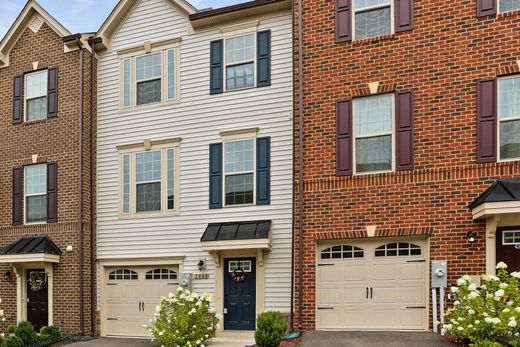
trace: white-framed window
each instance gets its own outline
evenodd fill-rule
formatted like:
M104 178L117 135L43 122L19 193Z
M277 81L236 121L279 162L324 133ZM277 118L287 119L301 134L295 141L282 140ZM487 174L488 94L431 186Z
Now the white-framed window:
M500 160L516 160L520 159L520 76L515 76L511 77L498 78L498 118L499 128L498 132L499 156Z
M507 12L516 10L520 10L520 0L499 0L498 3L498 11L501 12Z
M153 146L149 151L141 147L120 150L120 213L122 217L129 216L155 215L162 213L175 214L179 212L179 173L180 153L178 143L166 143Z
M254 203L255 195L255 165L256 160L255 139L250 138L231 140L224 142L224 201L226 206L241 205L250 205Z
M338 246L333 246L323 250L320 254L320 259L342 259L363 258L364 256L364 250L360 248L349 245L336 245Z
M502 232L502 241L503 245L520 245L520 230L508 230Z
M383 172L392 171L395 165L394 156L394 94L381 95L358 98L354 99L353 104L354 140L354 163L355 173Z
M233 272L238 269L242 269L245 272L251 272L252 270L252 261L250 260L230 260L229 263L228 268L229 266L228 272Z
M376 248L375 253L375 257L383 257L404 256L417 256L421 255L421 247L417 245L409 243L400 242L398 243L392 243L386 244Z
M25 202L24 206L25 214L25 224L38 223L45 223L47 220L47 164L39 164L37 165L24 166L24 198Z
M42 70L35 72L25 74L24 78L25 78L24 84L25 88L24 95L24 106L25 121L27 122L39 120L47 118L47 103L48 81L48 70Z
M109 274L109 280L138 280L139 277L137 272L129 269L116 269L118 270L111 271Z
M178 278L177 272L174 271L169 269L163 268L157 268L146 272L145 277L146 280L177 280Z
M240 89L253 87L255 83L256 55L256 33L251 33L249 34L225 38L225 86L226 90Z
M122 109L130 109L147 105L158 104L178 101L179 97L179 84L180 80L179 57L179 47L171 47L158 50L149 53L132 56L128 56L121 58L121 89L120 96Z
M353 25L354 39L359 40L368 38L381 36L393 33L393 26L394 0L354 0Z

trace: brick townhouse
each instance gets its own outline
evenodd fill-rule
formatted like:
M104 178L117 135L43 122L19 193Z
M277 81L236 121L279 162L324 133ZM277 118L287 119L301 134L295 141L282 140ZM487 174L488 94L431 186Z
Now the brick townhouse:
M86 35L79 34L73 35L35 2L30 0L0 43L0 152L2 160L0 171L0 240L0 296L7 320L0 330L5 331L6 326L24 320L31 321L37 331L44 325L60 325L64 334L92 333L92 280L91 237L94 224L92 215L93 163L95 128L93 89L92 57Z
M430 260L447 260L449 284L463 274L493 273L497 261L506 261L513 270L520 270L520 162L520 2L509 0L468 0L447 2L439 0L302 0L294 2L296 97L297 111L295 115L296 190L295 295L296 324L302 329L361 330L425 330L431 328Z

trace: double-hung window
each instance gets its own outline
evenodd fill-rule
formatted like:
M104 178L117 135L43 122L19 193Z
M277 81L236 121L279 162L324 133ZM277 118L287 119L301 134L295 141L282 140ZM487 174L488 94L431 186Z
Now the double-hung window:
M179 56L178 47L164 49L141 55L126 57L121 60L121 72L122 76L121 87L121 108L126 109L152 104L156 104L177 101L179 98L178 82L179 84Z
M44 119L47 118L47 103L48 81L48 70L43 70L32 73L25 74L25 94L24 92L25 100L25 120L26 122Z
M243 139L239 140L224 142L224 183L225 205L229 206L234 205L254 204L255 170L255 139Z
M498 110L499 132L498 136L499 140L499 151L500 159L505 160L515 160L520 159L520 77L507 77L498 79Z
M354 123L355 173L379 172L392 171L394 166L393 159L393 134L394 96L391 94L359 98L355 99L353 105Z
M507 12L516 10L520 10L520 0L499 0L498 3L499 8L499 12Z
M153 214L160 213L175 213L179 211L178 188L178 180L179 150L178 143L161 144L153 146L149 151L141 147L127 148L120 150L121 182L121 204L120 208L122 216L129 216L149 213Z
M393 30L393 14L394 0L354 0L354 25L355 39L358 40L391 34Z
M24 167L24 171L25 182L24 186L25 204L25 219L26 223L42 223L47 221L47 164L42 164L38 165L32 165Z
M245 35L227 38L225 40L225 72L226 90L238 89L252 87L255 85L255 35L254 33Z

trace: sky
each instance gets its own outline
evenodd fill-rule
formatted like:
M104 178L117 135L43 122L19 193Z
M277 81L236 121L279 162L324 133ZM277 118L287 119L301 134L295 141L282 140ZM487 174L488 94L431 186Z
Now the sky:
M72 33L85 32L96 32L97 30L118 2L118 0L38 0L36 1ZM5 34L27 2L27 0L0 0L0 38L2 38ZM199 9L211 7L216 8L247 1L245 0L187 0L194 6Z

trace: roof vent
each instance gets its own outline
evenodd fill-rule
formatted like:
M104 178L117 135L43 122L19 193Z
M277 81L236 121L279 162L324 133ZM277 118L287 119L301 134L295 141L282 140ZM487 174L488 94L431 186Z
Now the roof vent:
M40 16L35 16L33 20L30 22L29 26L31 30L35 33L37 33L41 27L44 22Z

